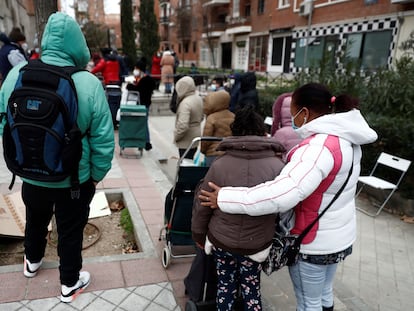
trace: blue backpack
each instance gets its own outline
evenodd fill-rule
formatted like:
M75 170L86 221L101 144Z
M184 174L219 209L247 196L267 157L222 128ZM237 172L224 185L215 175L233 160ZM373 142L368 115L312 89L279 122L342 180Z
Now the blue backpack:
M8 101L6 116L6 123L3 133L3 142L4 156L7 167L14 174L9 189L13 187L16 175L25 178L38 181L51 182L61 181L71 175L72 193L72 198L79 198L79 185L78 174L79 164L82 154L82 134L77 124L78 104L76 89L71 75L81 69L73 67L60 67L46 64L39 60L33 60L21 68L15 87Z

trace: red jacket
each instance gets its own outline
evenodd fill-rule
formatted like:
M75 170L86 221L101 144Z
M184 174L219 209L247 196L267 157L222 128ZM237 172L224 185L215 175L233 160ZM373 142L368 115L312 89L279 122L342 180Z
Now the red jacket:
M103 76L105 85L112 84L116 84L120 82L119 71L120 70L119 63L117 60L105 60L103 57L98 63L90 72L94 74L98 72L101 72Z
M153 79L161 80L161 68L160 64L161 60L161 57L154 55L152 58L151 75Z

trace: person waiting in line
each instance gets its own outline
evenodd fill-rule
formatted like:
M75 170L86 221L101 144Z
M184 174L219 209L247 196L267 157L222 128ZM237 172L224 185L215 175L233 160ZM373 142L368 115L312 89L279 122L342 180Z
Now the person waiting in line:
M120 76L120 65L116 55L111 48L101 48L102 57L96 65L92 68L91 73L96 74L101 72L103 77L105 86L110 85L121 85Z
M293 92L291 106L292 124L303 141L289 152L287 158L288 162L276 178L251 188L243 187L222 187L210 182L201 191L200 199L203 206L215 208L219 207L222 212L255 216L287 211L294 208L295 220L291 233L300 234L318 215L328 205L345 182L352 166L352 173L342 192L318 222L304 238L300 247L299 258L297 263L289 267L289 272L294 288L297 304L296 311L326 311L333 310L333 283L338 263L345 259L352 251L352 246L356 238L356 221L355 194L358 177L360 173L361 145L374 142L377 138L376 132L370 128L358 109L358 102L347 95L334 96L325 86L317 83L310 83L300 87Z
M219 76L216 76L212 81L210 86L210 90L214 92L217 91L224 90L224 78Z
M206 97L205 96L203 109L206 119L202 136L220 137L223 138L232 135L231 125L234 121L234 113L228 110L230 101L230 94L222 89L221 91L209 93ZM210 166L213 161L217 156L224 153L216 150L219 142L211 141L201 141L201 151L205 156L205 165Z
M195 200L191 224L193 239L200 248L204 248L206 254L213 254L216 266L218 280L216 302L216 310L225 311L233 310L234 302L240 289L244 305L244 310L262 310L260 288L261 263L268 255L274 232L276 213L257 217L224 213L219 209L211 209L201 205L199 200ZM276 177L284 166L281 155L284 151L283 146L272 138L266 136L265 125L262 117L250 105L237 111L234 122L231 126L232 136L226 138L218 145L217 150L224 152L211 165L200 187L202 189L208 189L207 180L223 186L254 186ZM225 90L214 94L227 93Z
M134 79L134 83L128 83L126 87L127 91L135 91L139 92L140 99L140 103L146 106L146 118L147 122L146 141L145 150L149 151L152 149L152 145L150 141L150 137L148 121L149 111L150 107L152 103L152 94L156 87L155 81L146 72L146 67L145 58L141 58L137 63L133 71Z
M150 73L156 84L156 88L158 89L160 84L161 78L161 65L160 65L162 54L160 51L158 51L152 56L151 63L151 69Z
M160 62L161 68L161 81L164 85L166 94L171 94L172 92L172 88L174 80L174 58L171 53L170 50L165 50L162 57Z
M290 107L292 98L292 93L284 93L278 96L272 107L272 114L273 120L271 128L271 135L277 140L282 143L286 150L289 151L293 147L298 144L301 140L297 133L293 130L290 111Z
M14 27L11 31L8 36L4 33L0 33L0 41L2 41L3 45L0 50L0 71L2 80L5 80L9 71L18 64L27 60L26 51L27 47L26 38L25 36L18 27Z
M80 198L74 198L71 194L71 184L70 177L60 181L52 182L43 182L24 178L22 186L22 198L26 208L26 221L24 243L24 260L23 273L26 278L33 278L40 272L47 243L48 225L55 214L58 236L57 250L59 258L59 268L61 288L60 301L67 303L72 302L90 283L90 273L82 270L82 245L84 229L87 223L90 209L90 203L95 193L97 183L101 181L110 170L114 149L114 135L109 108L101 82L93 75L86 71L79 71L72 75L73 82L77 92L79 105L77 123L82 133L89 133L82 138L83 151L79 166ZM64 13L58 12L50 15L45 27L41 43L42 52L41 61L47 64L58 66L75 66L81 68L85 67L90 58L90 53L83 33L77 22L71 17ZM22 63L14 67L9 73L0 90L0 113L5 112L8 101L17 81ZM0 131L3 131L4 121L0 126ZM44 275L49 279L50 275L47 271Z
M177 94L177 105L178 105L176 114L174 134L174 141L178 148L179 156L182 157L194 138L201 136L201 123L203 119L203 100L196 92L196 88L193 78L186 76L179 79L175 87ZM187 153L186 158L193 159L195 153L197 149L197 146L193 146L193 148Z

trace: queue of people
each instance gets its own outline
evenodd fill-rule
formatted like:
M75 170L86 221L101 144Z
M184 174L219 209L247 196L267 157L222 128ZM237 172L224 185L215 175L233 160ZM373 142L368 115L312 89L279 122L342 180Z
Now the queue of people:
M192 236L199 248L214 256L218 279L216 305L217 310L231 310L240 287L245 310L261 310L260 280L261 264L269 253L278 214L292 210L295 216L290 228L291 234L299 234L325 207L340 189L352 167L352 174L339 197L303 240L298 262L288 268L295 293L298 311L333 311L333 283L337 265L351 254L356 235L356 221L354 197L362 154L361 145L372 143L378 136L369 126L359 110L358 101L345 94L336 96L325 86L318 83L309 83L277 98L273 106L273 122L270 133L266 133L262 117L257 113L258 99L255 74L250 72L237 77L237 95L226 89L221 78L215 78L204 101L197 93L196 84L191 76L184 76L175 82L176 100L176 114L174 140L181 158L193 139L200 136L213 136L223 138L222 142L203 142L200 148L210 169L198 189L194 203L192 219ZM102 73L104 86L121 85L127 73L118 55L111 49L103 49L91 59L84 37L75 21L64 13L55 13L49 18L42 41L42 54L34 55L46 63L85 66L90 59L90 72L81 72L74 80L79 95L81 128L89 131L93 141L85 144L80 174L82 194L78 201L69 198L67 182L49 184L27 180L23 182L24 196L27 210L24 267L25 277L35 277L42 264L44 253L46 227L55 208L60 235L59 241L61 300L70 303L90 282L90 274L82 270L81 237L89 211L88 207L98 183L110 169L114 145L111 117L103 89L94 74ZM166 93L172 92L177 63L172 51L166 50L153 56L151 69L148 75L146 60L140 59L133 69L134 81L127 85L127 90L139 91L142 103L149 109L152 94L160 82L164 84ZM0 93L0 105L3 111L15 83L20 65L27 60L25 37L17 27L7 36L1 32L0 67L3 83ZM195 146L185 157L192 160L197 150ZM146 150L153 148L147 132ZM63 58L58 50L69 51ZM63 210L71 208L71 216ZM73 37L78 39L74 48Z

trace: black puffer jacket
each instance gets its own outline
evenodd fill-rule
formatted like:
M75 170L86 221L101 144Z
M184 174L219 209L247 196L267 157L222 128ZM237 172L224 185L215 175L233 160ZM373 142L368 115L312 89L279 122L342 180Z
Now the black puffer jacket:
M240 81L240 88L238 98L237 100L236 111L239 107L240 109L248 105L253 105L257 110L259 100L258 97L258 92L256 86L257 81L256 76L254 72L246 72L241 76Z
M275 178L284 165L279 156L285 149L273 138L254 136L233 136L225 139L218 145L218 150L225 151L225 154L219 157L214 161L199 188L210 190L206 182L211 181L220 186L245 186L250 187ZM226 214L217 209L200 206L200 201L196 199L193 207L192 226L193 240L204 246L206 234L213 245L228 251L244 255L251 255L265 249L270 245L274 232L275 214L256 217L238 214Z

